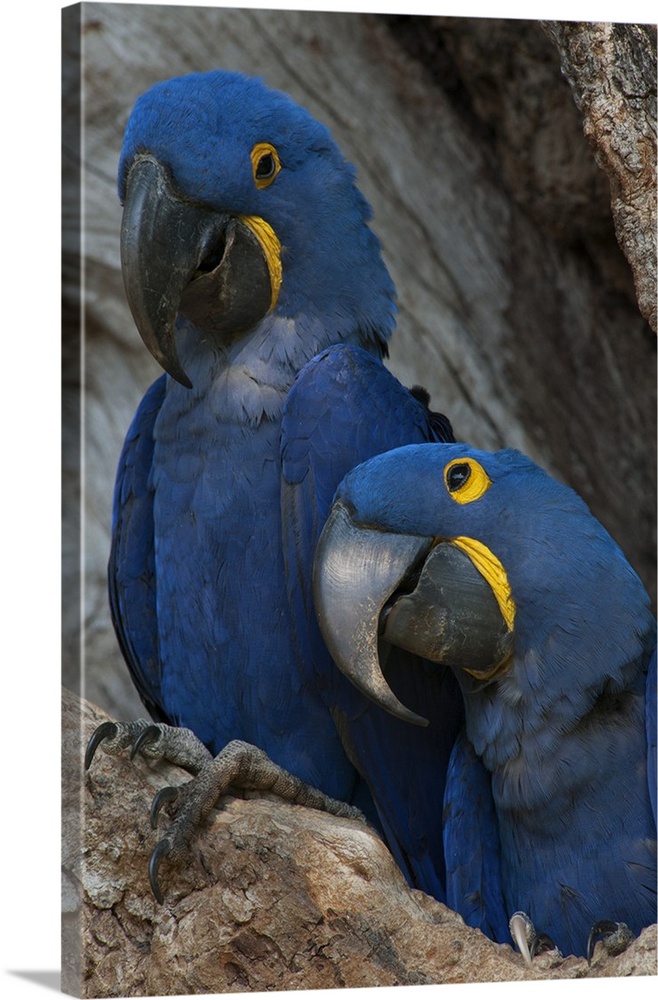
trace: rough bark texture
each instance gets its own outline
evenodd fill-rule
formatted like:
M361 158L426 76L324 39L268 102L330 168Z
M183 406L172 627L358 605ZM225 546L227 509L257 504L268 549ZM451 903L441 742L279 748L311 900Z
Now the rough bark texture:
M64 934L69 963L63 969L63 990L84 997L162 995L443 983L511 981L656 974L656 927L647 929L621 957L609 958L599 944L591 967L581 958L538 957L530 971L512 948L492 943L440 903L407 886L385 846L366 826L268 798L225 798L191 848L187 865L161 867L166 904L159 906L152 897L146 874L148 858L159 836L149 828L148 813L153 795L164 784L179 784L189 776L175 767L98 753L85 777L80 766L86 740L107 715L65 690L63 701L64 844L63 848Z
M584 120L584 130L596 160L609 177L612 212L618 241L632 268L639 305L643 315L656 332L656 225L656 29L654 25L634 25L545 22L544 27L560 51L562 70L571 86Z

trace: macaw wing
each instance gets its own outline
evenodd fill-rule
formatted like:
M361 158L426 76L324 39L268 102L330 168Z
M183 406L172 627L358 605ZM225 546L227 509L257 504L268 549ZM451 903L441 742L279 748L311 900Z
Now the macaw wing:
M463 719L462 697L451 671L392 647L385 669L388 681L406 706L432 720L428 728L419 728L393 717L372 703L345 678L334 665L322 639L313 606L311 579L314 551L337 486L350 469L374 455L405 444L453 440L448 420L429 411L421 394L408 392L368 351L341 345L318 354L300 373L286 401L282 425L282 516L288 592L292 610L298 664L330 709L348 755L370 790L379 822L391 850L410 883L442 900L446 891L441 828L444 785L451 748Z
M656 822L657 802L657 707L658 694L657 689L656 665L657 661L657 652L655 648L649 664L646 686L646 720L647 742L647 774L650 799L655 823Z
M455 744L449 766L444 806L444 845L446 861L447 904L462 915L467 924L480 929L487 936L500 943L510 942L508 919L503 898L500 865L500 842L497 818L491 788L491 777L463 730Z
M153 500L150 479L153 451L153 426L164 397L166 376L161 376L150 388L143 398L127 434L118 465L113 502L112 538L108 569L109 600L112 618L120 647L140 696L155 721L170 722L161 707L161 668L158 641L154 547Z

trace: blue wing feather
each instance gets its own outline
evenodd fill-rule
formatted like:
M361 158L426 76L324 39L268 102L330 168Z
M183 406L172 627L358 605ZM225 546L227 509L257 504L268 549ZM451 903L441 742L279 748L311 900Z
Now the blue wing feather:
M113 502L112 539L108 570L109 598L112 618L121 650L139 694L150 714L158 721L171 722L162 708L161 693L161 668L158 636L154 547L153 497L150 479L153 454L153 427L164 397L166 376L161 376L149 389L138 408L125 440L118 466Z
M463 731L455 743L449 767L444 808L444 842L447 872L447 902L450 907L460 913L466 922L500 943L510 942L508 916L503 897L500 863L500 843L498 823L491 787L491 777Z
M282 422L282 511L287 582L299 662L331 711L349 757L370 789L387 842L410 883L441 899L445 898L445 873L442 842L442 812L446 770L452 746L463 719L462 697L452 673L399 650L392 650L385 669L388 681L405 704L433 720L429 728L421 729L395 719L370 702L338 672L323 643L312 605L311 577L313 553L337 486L350 469L376 454L405 444L452 439L450 425L441 415L430 413L423 399L405 389L373 355L358 347L337 346L320 353L301 371L287 399Z

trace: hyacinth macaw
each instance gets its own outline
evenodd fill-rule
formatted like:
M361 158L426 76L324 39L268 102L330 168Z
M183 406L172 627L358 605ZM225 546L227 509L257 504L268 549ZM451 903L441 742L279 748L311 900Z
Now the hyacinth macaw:
M110 603L118 639L139 693L155 722L108 723L94 734L87 755L88 767L99 744L110 753L125 748L174 760L197 775L186 787L156 797L154 819L164 802L174 821L152 855L151 882L159 899L158 867L164 855L180 856L195 825L230 782L284 789L291 775L329 797L327 809L351 803L381 830L409 881L442 899L445 893L440 804L451 746L463 720L462 697L450 671L413 669L416 658L401 650L391 658L391 671L399 670L404 696L416 710L431 703L444 724L431 730L408 725L372 704L335 669L314 618L311 565L316 541L340 479L355 465L382 450L407 443L453 439L448 420L429 410L424 393L403 388L382 364L395 323L394 289L369 222L372 212L355 184L355 174L324 127L288 97L244 76L221 71L170 79L151 88L136 103L127 125L119 166L119 192L123 207L121 258L128 301L144 343L166 371L145 394L127 434L116 479L109 577ZM282 780L244 773L245 743L259 748L286 773Z
M316 606L334 660L359 688L393 712L397 704L382 673L382 651L399 645L452 668L464 695L465 725L454 746L445 793L444 830L448 904L498 942L509 941L509 922L522 917L564 953L584 954L600 931L624 924L635 934L656 920L656 625L644 587L622 553L579 496L515 450L487 453L453 443L402 447L373 458L351 471L340 486L317 548L315 574ZM474 629L473 615L487 627Z

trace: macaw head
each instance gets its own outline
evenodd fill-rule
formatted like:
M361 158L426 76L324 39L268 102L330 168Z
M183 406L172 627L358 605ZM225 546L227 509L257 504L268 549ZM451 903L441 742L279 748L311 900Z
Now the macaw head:
M498 691L509 706L529 701L538 718L557 702L575 712L605 687L610 690L623 685L625 669L642 648L653 625L646 591L617 546L577 494L515 450L486 453L461 444L424 444L406 446L378 456L353 469L341 483L316 550L314 577L316 611L326 643L338 667L367 694L395 714L419 724L425 721L401 705L383 677L381 660L390 644L453 667L467 697L484 690L491 701Z
M223 346L248 335L268 313L302 321L302 327L324 326L331 342L352 338L382 353L394 326L394 288L382 260L378 240L367 224L372 211L356 186L354 168L346 162L327 129L286 95L267 88L261 81L234 73L219 71L177 77L155 85L138 99L128 122L119 165L118 192L124 206L121 242L122 269L129 303L142 338L158 362L182 384L190 384L178 357L173 328L178 314L191 321L202 337Z

